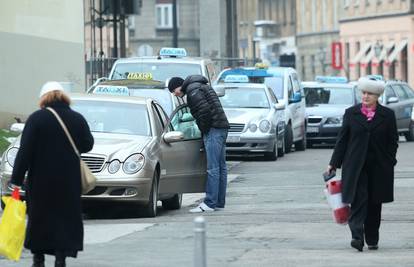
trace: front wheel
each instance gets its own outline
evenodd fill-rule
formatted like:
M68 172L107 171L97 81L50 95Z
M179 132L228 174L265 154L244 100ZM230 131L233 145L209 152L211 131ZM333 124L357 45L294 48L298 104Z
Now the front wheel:
M290 153L292 149L293 139L293 132L292 128L290 124L289 123L286 127L285 132L285 153Z
M144 212L146 217L156 217L157 213L158 190L158 188L159 174L157 169L154 173L151 190L149 198L149 202L144 206Z
M277 146L277 142L275 142L273 149L273 151L271 152L265 152L264 154L264 158L267 160L273 161L277 160L278 155L277 150L278 152Z
M414 123L412 120L409 127L409 131L404 134L405 135L406 141L410 142L413 141L414 141Z
M162 207L167 210L177 210L181 208L182 202L182 194L175 194L173 197L168 199L162 200Z
M283 137L281 141L282 145L282 147L280 148L278 148L278 155L279 157L283 157L285 153L285 135L283 135Z

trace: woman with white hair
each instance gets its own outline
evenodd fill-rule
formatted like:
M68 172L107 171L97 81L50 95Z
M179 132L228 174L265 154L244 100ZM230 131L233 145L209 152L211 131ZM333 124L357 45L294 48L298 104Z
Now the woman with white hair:
M399 140L395 115L392 110L379 104L378 99L384 91L385 83L374 78L361 77L358 81L358 87L362 94L362 103L349 108L345 111L342 128L339 134L333 154L327 169L328 173L342 167L342 202L351 204L351 213L348 221L352 237L351 246L359 251L363 251L364 240L370 250L378 250L379 233L382 203L392 202L394 198L394 167L397 162L396 155Z
M65 123L80 153L86 152L92 149L94 141L87 123L83 116L70 108L70 98L65 94L62 86L56 82L47 82L42 88L40 94L39 110L30 115L25 124L20 143L20 147L15 160L11 181L14 186L21 187L27 171L26 193L28 220L26 234L25 247L31 250L33 257L33 267L44 267L44 254L55 255L55 267L66 266L65 257L76 257L78 251L83 250L83 228L81 202L81 184L79 159L61 126L52 112L45 108L53 108Z

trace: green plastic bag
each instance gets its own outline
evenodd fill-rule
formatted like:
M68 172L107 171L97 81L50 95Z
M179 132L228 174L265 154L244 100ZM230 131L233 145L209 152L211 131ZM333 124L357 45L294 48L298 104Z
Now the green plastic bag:
M0 254L6 257L11 260L18 261L20 258L25 238L26 226L26 203L19 199L18 188L16 193L16 189L12 197L1 197L6 206L2 215L0 223Z

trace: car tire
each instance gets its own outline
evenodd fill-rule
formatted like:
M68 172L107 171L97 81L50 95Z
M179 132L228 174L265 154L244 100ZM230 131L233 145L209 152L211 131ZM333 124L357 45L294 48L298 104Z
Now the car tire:
M175 194L173 197L168 199L162 200L162 207L166 210L177 210L181 208L182 202L182 194Z
M295 142L295 151L303 151L305 150L307 145L306 134L306 128L305 131L304 131L302 140Z
M409 127L409 131L404 134L407 142L411 142L414 141L414 123L412 120Z
M308 149L313 148L313 143L309 141L307 141L306 144L306 146Z
M155 170L154 174L153 179L151 190L148 203L146 204L144 208L144 212L146 217L156 217L157 213L158 190L158 186L159 176L158 170Z
M283 135L283 138L281 144L282 142L282 147L280 148L278 148L278 157L283 157L285 153L285 135Z
M277 160L278 156L277 142L275 142L273 149L273 151L271 152L266 152L264 153L264 157L266 160L273 161Z
M285 153L290 153L292 149L293 139L293 133L292 128L290 124L289 123L286 127L285 132Z

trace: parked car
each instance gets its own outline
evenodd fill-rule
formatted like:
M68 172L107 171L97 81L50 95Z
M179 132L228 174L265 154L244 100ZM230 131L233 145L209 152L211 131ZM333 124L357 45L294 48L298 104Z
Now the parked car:
M342 125L343 116L347 108L360 102L359 93L356 88L356 84L349 83L345 77L336 77L318 76L315 81L302 82L305 95L307 123L307 144L308 148L312 147L315 144L327 144L334 145Z
M226 83L214 86L215 90L219 91L224 89L224 96L220 96L220 100L229 122L230 126L228 137L226 143L226 151L228 155L241 154L264 154L264 157L269 160L275 160L279 157L284 155L285 151L285 144L284 140L285 136L284 105L279 103L272 90L263 84L239 83Z
M183 193L204 192L206 177L206 158L202 148L201 134L186 105L178 106L169 117L159 103L149 98L130 97L106 95L84 94L73 94L72 99L72 108L80 113L86 118L95 139L95 144L92 151L82 154L82 158L97 178L97 187L82 197L85 206L97 205L104 206L108 201L119 205L130 204L135 205L149 217L157 216L157 201L161 199L163 208L168 209L180 209ZM1 186L1 195L11 195L10 179L15 157L19 148L20 138L11 144L4 154L0 168Z
M261 66L263 67L248 67L229 69L223 70L218 76L218 78L215 84L218 85L224 83L227 75L247 75L250 83L266 84L273 91L279 102L285 107L284 116L284 121L286 122L285 131L285 149L286 153L290 152L293 144L295 145L295 150L304 150L306 147L306 129L305 106L305 99L302 97L304 93L296 71L292 68L278 67L271 67L269 68Z
M386 81L386 83L384 94L379 99L380 103L394 110L396 116L398 132L402 135L404 135L407 141L414 141L414 92L412 88L405 82L401 81L390 81Z

